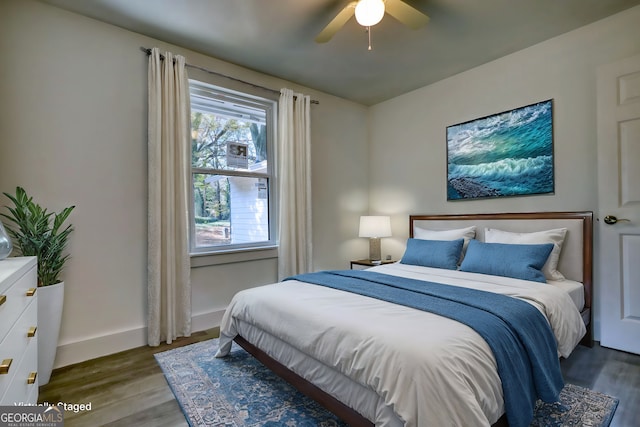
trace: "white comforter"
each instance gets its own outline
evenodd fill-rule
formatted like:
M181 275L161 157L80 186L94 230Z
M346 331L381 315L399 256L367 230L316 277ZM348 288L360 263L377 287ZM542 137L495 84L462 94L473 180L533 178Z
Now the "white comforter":
M350 293L296 281L288 281L242 291L233 298L222 320L219 356L227 355L241 323L253 325L287 343L301 352L342 373L354 381L375 391L408 426L488 426L497 421L504 411L501 384L493 354L484 340L468 326L430 313ZM586 332L580 315L568 294L554 286L508 278L398 264L375 267L376 272L479 289L517 297L534 305L546 316L558 341L558 353L566 358Z

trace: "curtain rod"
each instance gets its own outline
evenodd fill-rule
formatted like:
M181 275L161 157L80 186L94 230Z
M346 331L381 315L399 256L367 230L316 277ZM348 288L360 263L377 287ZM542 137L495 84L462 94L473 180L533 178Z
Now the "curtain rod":
M280 91L276 90L249 82L230 76L217 72L198 66L187 63L186 62L184 66L192 68L214 75L225 78L247 85L260 89L268 91L275 94L280 94ZM140 46L140 50L148 55L152 54L151 53L151 49ZM310 102L312 104L319 104L319 101L311 99ZM164 61L164 55L160 54L160 58Z

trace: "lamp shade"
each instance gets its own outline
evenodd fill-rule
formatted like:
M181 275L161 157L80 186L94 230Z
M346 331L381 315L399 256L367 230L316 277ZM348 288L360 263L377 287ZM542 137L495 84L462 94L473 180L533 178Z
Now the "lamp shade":
M357 22L361 25L366 27L375 25L381 21L385 12L385 6L383 0L360 0L357 4L355 10L355 15Z
M359 237L368 237L373 238L388 237L392 235L391 231L390 218L389 216L360 216Z

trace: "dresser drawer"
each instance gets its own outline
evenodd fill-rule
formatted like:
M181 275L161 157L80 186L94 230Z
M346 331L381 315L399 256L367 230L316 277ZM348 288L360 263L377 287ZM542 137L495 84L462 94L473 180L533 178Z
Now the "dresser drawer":
M23 357L17 363L14 375L8 388L4 392L0 392L0 395L4 394L0 399L0 406L11 406L19 404L33 404L37 403L38 394L37 390L38 386L38 382L37 377L33 378L33 382L29 383L28 379L33 373L37 373L38 362L37 351L37 341L35 338L27 347Z
M0 396L4 395L14 379L18 374L22 360L29 351L33 352L37 355L37 340L38 330L32 338L28 336L29 329L37 325L37 302L30 304L14 324L5 337L0 340L0 362L8 359L12 360L8 373L0 374ZM36 358L36 368L37 366L37 356Z
M8 288L10 287L29 270L33 268L37 268L37 257L19 257L7 258L3 260L0 260L0 295L5 293ZM33 286L35 286L37 282L34 282Z
M28 291L35 288L37 281L37 275L36 268L31 268L20 277L10 286L0 293L3 302L0 306L0 340L2 340L9 330L14 324L26 307L35 300L35 293L31 296L27 295Z

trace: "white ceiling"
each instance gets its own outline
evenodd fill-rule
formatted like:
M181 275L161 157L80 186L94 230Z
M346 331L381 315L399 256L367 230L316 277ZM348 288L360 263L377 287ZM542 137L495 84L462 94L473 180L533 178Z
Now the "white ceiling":
M387 14L372 30L373 51L367 51L367 32L352 19L326 44L316 44L313 39L350 0L40 0L46 3L255 70L367 105L371 105L464 71L639 4L640 0L405 0L409 4L432 18L427 26L418 30L410 30Z

